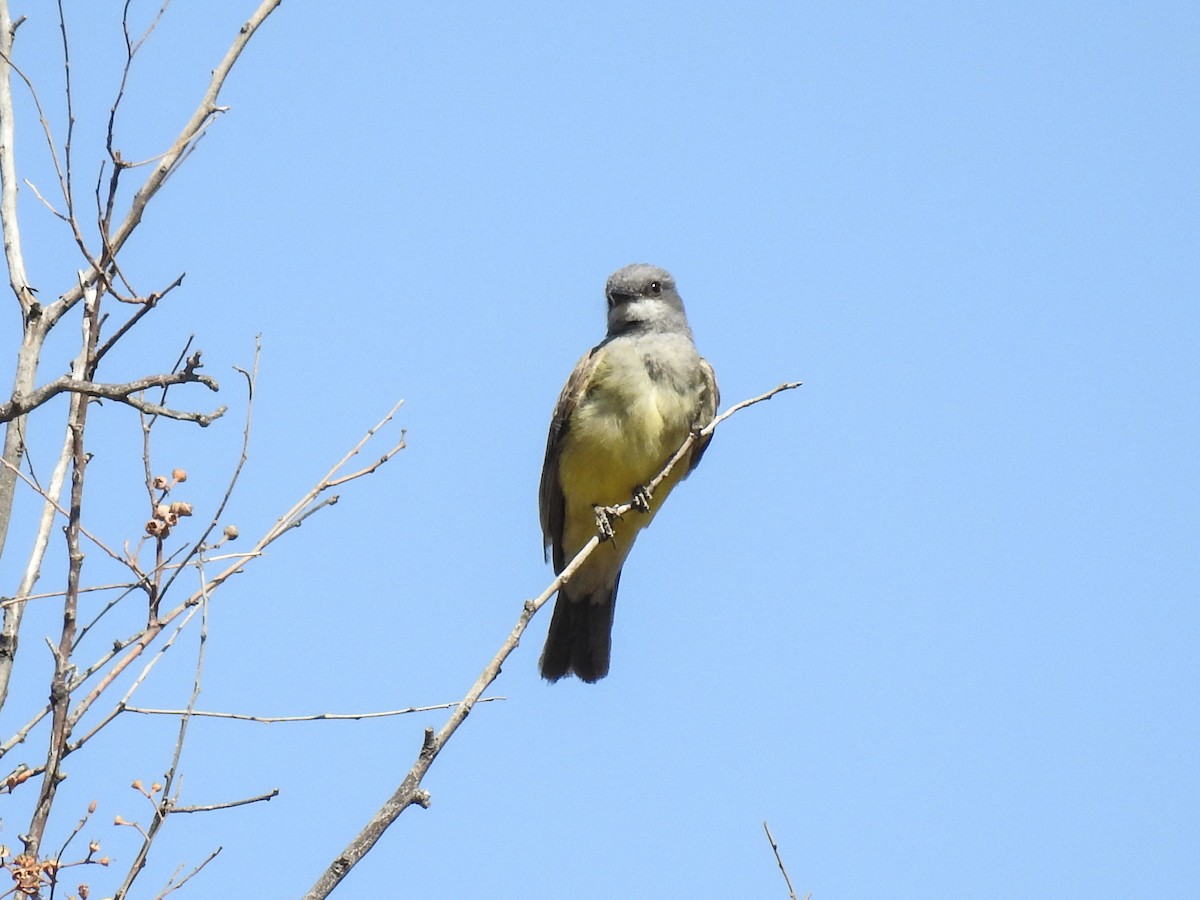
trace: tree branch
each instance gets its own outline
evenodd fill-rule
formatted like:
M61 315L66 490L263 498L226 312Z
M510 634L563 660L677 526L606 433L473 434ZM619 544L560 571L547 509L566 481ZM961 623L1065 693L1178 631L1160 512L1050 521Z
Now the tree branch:
M72 440L71 495L70 512L66 533L68 560L67 594L64 598L62 631L54 656L55 667L51 682L51 730L45 773L28 833L23 838L26 853L37 858L61 775L60 767L66 752L71 730L69 712L71 695L69 686L73 669L71 658L78 622L78 598L84 555L80 546L80 520L88 455L85 451L85 431L89 402L86 396L73 397L68 422ZM75 369L87 370L97 343L100 298L96 290L88 288L85 292L82 347Z
M182 371L148 376L121 384L99 383L74 379L71 375L63 376L26 395L17 397L6 403L0 404L0 422L6 422L27 414L61 393L70 392L124 403L149 414L180 420L194 421L203 426L210 424L222 415L227 408L223 405L210 415L170 409L135 396L152 388L161 388L179 384L198 383L215 392L219 390L219 384L209 376L198 373L200 354L197 352Z
M15 29L11 19L7 0L0 0L0 227L3 233L4 250L11 288L27 318L37 302L29 284L25 268L17 210L17 198L18 184L14 154L15 138L15 124L10 72Z
M255 722L263 724L310 722L319 721L356 721L368 719L390 717L452 708L458 706L458 701L424 706L419 706L393 710L358 713L321 713L305 715L271 717L229 712L171 709L159 709L124 706L122 711L147 715L158 715L179 716L187 714L196 717L206 717ZM478 702L502 701L504 697L483 698Z
M481 695L499 676L503 663L515 649L532 618L579 569L600 543L598 534L588 542L568 565L538 597L526 601L513 629L439 732L427 728L416 760L400 786L371 818L361 831L329 865L306 895L303 900L323 900L333 891L346 875L371 849L390 825L411 805L428 806L431 797L421 786L422 780L438 755L480 699ZM662 482L688 452L698 437L710 435L723 421L744 408L769 399L781 392L801 386L799 382L787 382L755 398L741 402L715 418L704 428L689 435L649 486L651 490ZM613 515L621 516L635 509L632 500L608 511Z
M135 194L126 217L117 229L106 237L103 260L107 261L116 255L139 225L148 204L187 155L196 140L203 132L212 118L222 111L216 102L227 78L247 45L258 29L283 0L262 0L257 9L241 27L223 58L214 69L208 86L199 104L171 146L162 156L145 181ZM69 291L45 309L45 317L52 323L78 302L83 293L77 288ZM93 272L90 277L94 282L102 273Z
M788 889L790 900L798 900L797 895L791 881L782 858L777 844L771 832L767 822L764 819L763 826L767 837L776 859L779 868L785 880L786 885Z
M195 813L212 811L233 808L259 802L269 801L280 794L277 787L266 793L252 797L242 799L211 804L184 806L174 806L171 810L172 814Z
M189 881L203 870L209 863L213 861L223 848L219 846L216 850L212 851L208 857L195 867L183 878L177 882L174 880L175 876L169 881L166 887L163 891L156 895L155 900L161 900L175 891L181 888Z

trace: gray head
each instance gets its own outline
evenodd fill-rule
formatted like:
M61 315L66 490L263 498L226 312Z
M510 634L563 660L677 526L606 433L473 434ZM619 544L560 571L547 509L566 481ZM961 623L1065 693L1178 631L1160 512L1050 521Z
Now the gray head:
M605 291L608 305L608 337L639 331L656 331L677 332L691 336L682 301L677 291L674 279L666 270L646 264L632 264L617 271L608 278Z

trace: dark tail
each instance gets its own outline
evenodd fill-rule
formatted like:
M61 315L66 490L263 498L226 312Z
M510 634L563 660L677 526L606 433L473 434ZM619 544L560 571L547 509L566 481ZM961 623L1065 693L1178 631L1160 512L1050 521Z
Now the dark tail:
M559 592L540 662L541 676L552 683L572 673L587 683L594 683L607 675L609 670L611 645L611 632L615 607L616 584L607 596L570 597L565 588Z

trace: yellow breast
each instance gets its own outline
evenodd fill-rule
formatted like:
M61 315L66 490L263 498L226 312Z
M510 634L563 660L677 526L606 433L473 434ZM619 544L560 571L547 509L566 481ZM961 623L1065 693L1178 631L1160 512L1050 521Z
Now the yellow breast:
M664 356L659 352L648 364L646 347L638 342L614 342L606 347L589 385L570 420L559 465L560 481L569 503L613 505L627 501L634 490L651 480L661 469L668 457L681 445L697 417L702 400L700 380L695 375L700 363L692 345L686 341ZM664 496L678 478L673 478L659 493ZM679 466L678 477L686 470L686 465Z

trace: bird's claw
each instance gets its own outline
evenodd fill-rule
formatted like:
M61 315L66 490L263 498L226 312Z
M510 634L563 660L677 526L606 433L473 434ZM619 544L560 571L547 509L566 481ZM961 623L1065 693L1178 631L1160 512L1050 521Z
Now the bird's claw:
M613 539L615 535L613 523L619 518L614 507L609 507L598 505L594 507L597 531L601 542L607 541Z
M632 496L631 501L633 508L643 513L648 514L651 509L652 492L645 486L639 486L635 490Z

